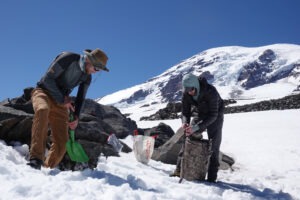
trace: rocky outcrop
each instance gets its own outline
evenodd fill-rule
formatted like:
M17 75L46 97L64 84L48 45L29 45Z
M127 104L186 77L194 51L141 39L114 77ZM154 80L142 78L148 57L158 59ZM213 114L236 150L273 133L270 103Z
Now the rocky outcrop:
M141 121L145 120L149 120L149 121L153 120L157 120L157 119L161 120L168 119L175 119L179 118L179 117L178 113L181 112L181 103L179 102L175 103L168 103L166 107L166 108L158 110L155 114L151 115L148 117L141 117L140 119Z
M227 107L225 109L225 113L232 113L251 112L260 111L273 110L277 110L296 109L300 109L300 94L296 94L294 95L286 96L286 97L278 99L274 99L263 101L256 103L239 106Z
M107 139L109 135L113 133L119 138L124 138L132 133L137 127L136 123L122 114L119 110L111 106L107 106L101 105L90 99L86 99L79 121L79 124L75 132L76 139L84 148L90 159L87 167L93 168L96 167L98 159L100 155L111 156L118 156L118 152L115 152L111 145L107 144ZM17 141L30 146L33 111L30 96L32 88L25 88L23 96L4 101L0 103L0 138L8 144L12 142ZM73 169L76 167L76 163L72 162L66 155L61 163L61 169ZM122 152L130 152L132 151L130 147L123 143ZM51 137L49 137L48 147L51 142Z
M32 121L33 114L27 113L23 111L13 109L13 108L0 105L0 139L4 140L7 144L13 141L18 141L24 144L30 144L31 137L31 133Z
M227 105L236 103L236 101L231 99L232 100L225 100L225 107L226 105L224 112L225 114L232 113L251 112L258 111L275 110L296 109L300 109L300 93L298 94L290 95L283 98L263 101L256 103L239 106L229 106ZM166 108L161 109L157 112L147 117L147 116L142 117L140 120L158 120L175 119L180 118L180 114L177 113L181 112L181 105L180 101L175 103L168 103Z
M149 129L144 130L144 135L151 136L152 136L156 139L155 140L154 148L157 148L164 144L175 134L172 128L166 124L164 123L159 123L158 125Z
M238 80L240 82L244 82L241 84L244 88L248 89L250 88L259 86L276 80L276 78L274 77L270 77L269 78L268 73L272 72L274 65L273 61L277 58L276 57L275 52L270 49L266 49L258 58L258 59L244 66L239 75ZM287 72L286 76L289 72Z
M163 102L172 102L177 100L181 98L182 94L181 87L182 89L182 83L181 85L182 78L182 74L177 75L179 76L171 76L167 83L165 85L161 83L159 86L159 87L163 89L161 89L161 94L163 97Z

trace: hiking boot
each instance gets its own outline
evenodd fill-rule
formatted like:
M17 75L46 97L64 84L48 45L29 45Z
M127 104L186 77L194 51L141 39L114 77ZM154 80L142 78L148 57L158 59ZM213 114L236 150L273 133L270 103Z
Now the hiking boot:
M180 170L178 170L176 169L173 173L168 176L172 177L180 177Z
M207 179L206 181L210 183L216 183L216 179Z
M207 182L214 183L216 183L217 176L217 172L214 172L213 174L212 170L208 172L207 178Z
M26 164L33 168L39 170L40 170L43 163L43 161L39 159L36 158L30 159L29 163Z

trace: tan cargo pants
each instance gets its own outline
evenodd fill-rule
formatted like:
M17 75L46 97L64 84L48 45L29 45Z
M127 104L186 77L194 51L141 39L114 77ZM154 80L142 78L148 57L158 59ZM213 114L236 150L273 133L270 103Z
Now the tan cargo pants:
M68 139L68 110L62 104L58 104L46 93L42 89L36 88L32 93L32 98L31 96L34 111L35 113L33 118L32 133L30 153L30 159L37 158L44 161L44 166L52 168L56 167L62 159L66 151L66 143ZM47 157L45 159L45 154L46 144L48 133L48 125L51 129L51 136L52 144L48 153Z

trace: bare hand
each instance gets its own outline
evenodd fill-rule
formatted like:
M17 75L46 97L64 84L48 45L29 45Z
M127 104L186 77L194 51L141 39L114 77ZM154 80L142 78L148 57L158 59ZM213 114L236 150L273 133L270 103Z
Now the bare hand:
M77 116L76 115L74 121L70 122L69 123L69 127L71 130L75 130L78 125L78 121L79 121Z
M188 137L189 136L193 134L192 127L190 125L188 126L184 129L185 135L186 136Z
M192 133L192 129L190 125L186 123L184 124L182 124L182 129L183 127L186 136L190 136Z
M73 103L70 97L69 96L65 96L64 101L64 105L67 109L73 111L71 112L75 112L75 107L74 109Z
M182 127L184 130L190 125L187 123L183 123L182 126Z

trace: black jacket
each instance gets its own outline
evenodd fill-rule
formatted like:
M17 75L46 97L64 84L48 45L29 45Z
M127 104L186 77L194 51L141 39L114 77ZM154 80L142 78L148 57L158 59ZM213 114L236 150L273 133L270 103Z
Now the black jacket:
M219 115L223 115L224 109L224 105L223 101L215 87L207 83L206 79L204 78L199 78L200 88L200 93L196 102L193 98L193 97L186 93L183 94L182 103L182 123L190 123L191 115L191 108L193 104L197 109L197 110L199 121L203 120L202 121L199 125L200 130L198 131L202 132L203 131L218 118Z
M44 89L56 102L60 104L64 103L64 97L69 95L76 86L79 86L75 103L75 115L79 116L79 114L83 104L88 88L91 82L92 77L81 70L79 62L80 62L81 55L69 52L63 52L55 58L55 59L51 64L47 72L41 79L37 84L37 87Z

